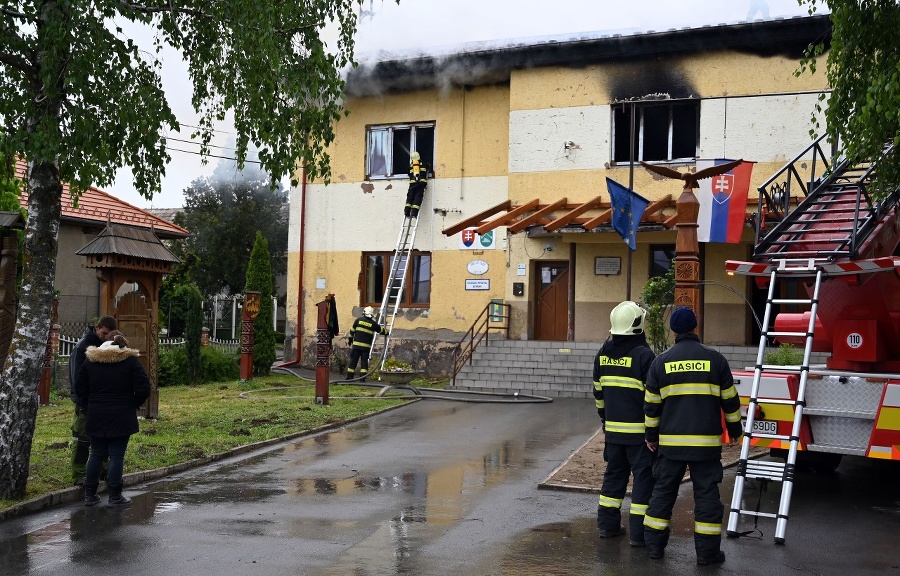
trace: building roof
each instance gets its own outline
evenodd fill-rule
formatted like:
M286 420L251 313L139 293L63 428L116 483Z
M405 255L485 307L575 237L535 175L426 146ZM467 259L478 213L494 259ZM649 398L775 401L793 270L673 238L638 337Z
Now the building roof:
M173 223L176 215L184 209L182 208L150 208L145 211L157 217Z
M139 228L110 222L96 238L76 252L77 255L86 256L122 256L128 259L144 259L158 262L177 263L181 261L166 248L155 234L153 229Z
M790 18L657 31L642 31L631 34L581 34L579 38L559 39L533 39L510 45L460 48L457 53L438 56L420 56L385 60L372 64L362 64L348 72L345 90L349 96L370 96L392 91L398 92L458 86L474 86L508 82L513 70L551 66L582 67L605 62L626 62L660 56L675 56L720 50L737 50L768 56L783 54L799 59L810 43L830 41L831 24L829 15ZM644 96L639 93L630 94L628 86L614 87L614 99L623 100ZM675 85L672 90L672 98L687 98L697 94L683 93L691 87Z
M78 200L78 206L74 208L68 184L63 183L61 221L77 224L104 225L108 222L123 224L146 229L153 229L157 236L164 239L173 239L184 238L189 235L189 231L143 209L136 207L97 188L92 187L82 193ZM27 165L25 161L19 160L16 165L16 177L25 180ZM28 206L28 193L26 185L20 196L20 203L26 210Z

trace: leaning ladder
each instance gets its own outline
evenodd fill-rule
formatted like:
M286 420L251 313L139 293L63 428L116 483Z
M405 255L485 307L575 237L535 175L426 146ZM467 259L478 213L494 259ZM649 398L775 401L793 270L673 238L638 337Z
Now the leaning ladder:
M376 347L379 351L380 357L380 368L384 366L396 316L399 311L413 250L418 223L418 218L404 217L398 237L396 246L391 259L389 274L377 320L378 324L387 328L387 334L381 338L377 338L370 350L370 358L375 355Z
M800 260L776 260L778 264L771 272L765 313L750 395L738 468L735 481L726 534L731 538L745 535L736 530L740 515L776 518L775 544L784 544L784 540L792 492L805 399L820 286L823 276L820 260L812 258ZM753 431L753 426L760 400L758 394L762 370L780 368L762 364L768 336L777 337L805 337L805 347L800 372L799 387L796 400L784 399L764 399L765 404L793 405L794 409L794 419L790 436ZM745 478L782 482L782 490L777 514L741 508ZM774 304L810 304L811 308L809 324L806 332L783 332L767 331ZM815 273L815 283L811 299L774 299L776 279L785 276L809 276ZM786 462L748 460L752 438L771 439L790 442Z

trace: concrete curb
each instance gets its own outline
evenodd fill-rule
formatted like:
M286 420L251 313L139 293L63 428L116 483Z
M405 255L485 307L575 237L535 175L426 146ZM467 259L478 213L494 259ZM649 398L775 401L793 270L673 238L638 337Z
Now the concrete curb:
M156 469L125 474L123 478L124 487L133 486L155 480L237 456L269 448L308 436L313 436L323 432L340 428L352 423L393 410L421 400L420 398L411 398L409 402L386 408L373 413L339 422L328 424L311 429L238 447L219 453ZM78 485L46 494L14 505L0 512L0 521L3 521L43 510L57 505L80 501L83 497L83 488ZM101 482L100 491L106 491L106 484Z

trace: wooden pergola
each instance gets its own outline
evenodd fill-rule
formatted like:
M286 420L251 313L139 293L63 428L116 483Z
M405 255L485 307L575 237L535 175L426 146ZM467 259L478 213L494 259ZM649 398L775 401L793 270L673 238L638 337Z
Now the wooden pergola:
M511 200L507 200L446 228L441 232L446 236L452 236L468 228L475 228L477 233L481 235L504 225L511 234L528 230L530 235L536 235L566 232L580 233L612 231L611 225L612 211L610 202L598 196L584 203L569 203L567 198L563 197L551 203L542 203L539 197L515 206ZM670 194L650 203L645 210L640 225L659 226L668 229L673 228L676 220L675 201Z

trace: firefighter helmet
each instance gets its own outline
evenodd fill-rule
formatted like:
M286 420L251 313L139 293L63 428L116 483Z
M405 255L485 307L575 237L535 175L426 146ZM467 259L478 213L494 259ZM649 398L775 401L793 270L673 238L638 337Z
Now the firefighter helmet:
M632 301L624 301L617 305L610 313L610 320L611 326L610 333L613 335L631 335L644 333L644 322L647 311Z
M373 307L369 306L366 306L363 311L364 315L370 317L374 316L374 311Z
M418 162L420 159L420 154L415 151L411 153L411 163L414 162Z

